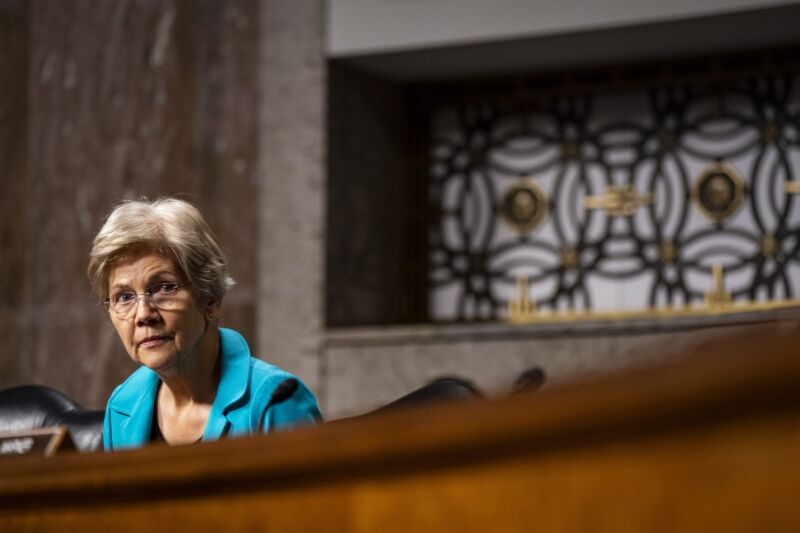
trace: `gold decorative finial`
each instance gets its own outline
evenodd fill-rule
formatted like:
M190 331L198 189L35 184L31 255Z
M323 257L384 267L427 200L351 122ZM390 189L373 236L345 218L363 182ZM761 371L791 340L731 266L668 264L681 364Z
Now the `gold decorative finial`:
M537 302L529 296L528 287L528 278L525 276L517 276L517 298L513 299L508 302L508 316L510 321L516 323L521 323L528 322L536 315Z
M794 180L785 182L784 189L787 194L800 194L800 180Z
M712 287L710 291L705 294L705 302L708 307L723 307L732 304L732 298L730 292L725 289L724 284L724 274L722 264L714 264L712 267Z
M585 197L583 201L583 206L588 209L600 209L605 210L612 216L616 217L633 215L638 207L644 205L648 205L654 203L654 197L653 193L638 195L632 185L609 185L606 194L602 195Z

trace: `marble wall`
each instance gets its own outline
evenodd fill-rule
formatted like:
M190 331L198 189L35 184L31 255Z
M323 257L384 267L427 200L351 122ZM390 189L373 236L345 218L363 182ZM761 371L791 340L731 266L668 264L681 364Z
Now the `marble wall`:
M60 389L88 407L101 407L114 385L133 369L98 304L90 296L85 270L92 239L113 203L125 198L178 194L200 206L223 245L238 283L227 299L223 323L254 337L258 225L257 132L259 8L257 0L188 2L175 0L63 2L0 0L0 240L0 337L0 388L25 383L40 383Z

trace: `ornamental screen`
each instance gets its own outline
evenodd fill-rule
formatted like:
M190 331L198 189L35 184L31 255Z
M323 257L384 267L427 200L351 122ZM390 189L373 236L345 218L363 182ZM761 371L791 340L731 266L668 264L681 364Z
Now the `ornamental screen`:
M436 108L431 115L429 159L429 195L432 211L429 232L429 315L434 320L496 319L505 316L508 303L525 293L538 311L571 312L685 308L728 300L741 305L797 299L800 287L800 78L788 75L747 79L715 86L675 86L614 93L574 94L543 99L473 102Z

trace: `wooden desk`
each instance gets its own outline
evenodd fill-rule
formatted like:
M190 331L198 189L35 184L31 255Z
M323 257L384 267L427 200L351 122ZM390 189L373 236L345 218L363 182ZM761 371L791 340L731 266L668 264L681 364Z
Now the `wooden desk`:
M49 459L20 458L0 462L0 531L10 531L292 531L602 531L625 532L690 531L798 531L800 521L800 331L796 322L773 324L699 348L678 364L492 403L453 404L341 422L315 429L171 449L163 446L112 454L70 455Z

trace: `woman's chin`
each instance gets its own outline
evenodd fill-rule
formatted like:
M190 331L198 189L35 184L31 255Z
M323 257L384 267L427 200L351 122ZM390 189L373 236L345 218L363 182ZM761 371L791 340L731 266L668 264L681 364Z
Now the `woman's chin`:
M161 370L171 367L176 358L174 350L140 348L137 352L136 361L140 364L149 368L155 371Z

